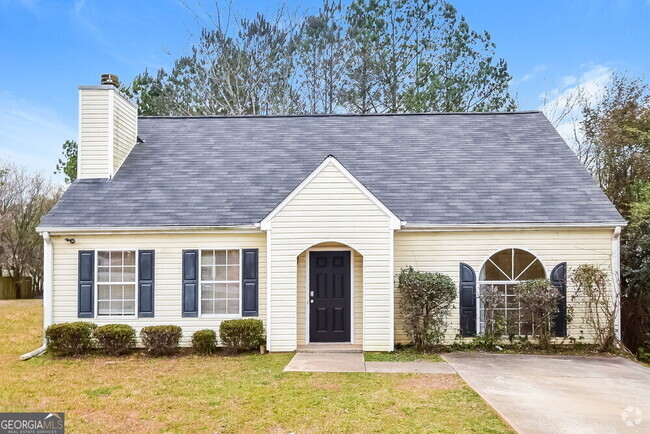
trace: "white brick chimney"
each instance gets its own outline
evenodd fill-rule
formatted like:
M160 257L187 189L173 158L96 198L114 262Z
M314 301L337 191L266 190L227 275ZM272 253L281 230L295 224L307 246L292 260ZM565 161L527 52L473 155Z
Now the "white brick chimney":
M79 86L79 141L77 174L79 179L99 178L108 179L113 177L137 142L137 106L124 94L120 91L118 77L111 74L102 74L101 85L95 86Z

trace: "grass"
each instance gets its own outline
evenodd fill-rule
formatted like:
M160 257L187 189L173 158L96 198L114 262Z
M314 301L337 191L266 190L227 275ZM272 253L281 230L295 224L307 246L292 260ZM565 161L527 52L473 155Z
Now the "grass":
M281 371L293 354L248 354L232 357L186 355L166 358L151 358L138 353L123 357L107 357L95 355L89 357L56 359L46 355L24 362L18 360L19 355L39 346L41 342L41 300L0 302L0 411L62 411L66 413L66 427L69 432L260 432L313 432L317 431L334 432L384 431L395 432L456 432L461 431L506 432L510 429L458 376L451 375L337 373L285 373Z
M367 362L410 362L424 360L434 362L443 362L443 359L437 354L432 354L417 352L411 347L403 347L391 352L370 352L364 353L366 363Z

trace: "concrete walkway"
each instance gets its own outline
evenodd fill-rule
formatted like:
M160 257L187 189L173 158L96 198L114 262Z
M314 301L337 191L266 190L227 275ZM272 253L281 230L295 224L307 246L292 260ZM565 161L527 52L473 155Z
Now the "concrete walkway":
M352 353L326 352L306 353L298 352L284 369L284 371L303 372L361 372L384 373L413 373L436 374L455 374L455 372L447 363L441 362L422 361L412 362L364 362L364 357L363 353Z
M463 353L452 353L441 355L479 395L483 397L500 415L518 431L524 433L589 433L650 432L650 369L628 360L616 357L536 356Z

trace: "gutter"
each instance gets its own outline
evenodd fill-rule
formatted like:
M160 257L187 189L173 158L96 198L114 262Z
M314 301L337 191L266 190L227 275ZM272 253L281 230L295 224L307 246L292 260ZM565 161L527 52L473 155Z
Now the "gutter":
M253 224L249 225L229 226L160 226L120 227L59 227L39 226L36 228L37 232L43 233L47 232L58 235L73 234L77 235L82 234L105 234L118 233L122 234L169 233L214 233L225 232L229 233L246 232L260 232L259 224Z
M626 222L585 223L506 223L492 224L488 223L482 224L425 224L409 223L403 224L400 231L405 232L411 231L415 232L434 231L432 232L445 231L465 231L488 230L529 230L533 229L537 230L541 229L545 230L566 229L570 228L581 229L589 228L590 229L612 229L617 227L626 226Z
M44 254L43 307L44 311L43 324L43 332L52 324L53 310L52 296L53 288L53 246L49 232L43 232L42 234L44 242ZM46 351L45 334L43 335L43 344L38 348L20 356L20 361L28 360L36 356L40 355Z

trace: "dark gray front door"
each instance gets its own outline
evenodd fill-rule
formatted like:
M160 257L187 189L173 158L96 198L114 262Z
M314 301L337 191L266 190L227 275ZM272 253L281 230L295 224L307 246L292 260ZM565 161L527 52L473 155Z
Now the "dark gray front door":
M310 283L309 287L310 293L310 342L350 342L351 302L351 284L350 251L328 251L326 252L310 252Z

